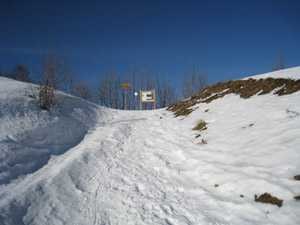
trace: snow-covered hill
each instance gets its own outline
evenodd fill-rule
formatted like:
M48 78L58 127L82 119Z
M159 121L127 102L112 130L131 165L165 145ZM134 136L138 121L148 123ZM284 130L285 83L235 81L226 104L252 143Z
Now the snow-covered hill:
M173 113L164 109L148 111L121 111L104 108L61 93L63 103L60 108L53 109L49 112L39 110L32 96L34 86L0 77L0 224L239 224L300 224L300 202L294 198L300 195L300 181L293 178L300 173L300 92L279 95L275 94L281 87L261 96L261 92L244 99L235 93L219 94L207 103L196 98L185 115L176 117ZM282 77L300 80L300 67L257 76L252 78ZM282 201L282 206L256 202L254 196L260 197L263 193L268 193Z

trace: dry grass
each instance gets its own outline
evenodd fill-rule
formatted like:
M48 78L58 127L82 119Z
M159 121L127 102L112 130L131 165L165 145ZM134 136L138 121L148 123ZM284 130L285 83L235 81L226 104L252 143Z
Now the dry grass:
M200 120L200 122L192 129L194 130L198 130L202 131L207 129L207 124L204 120Z
M267 203L277 205L279 207L283 206L282 205L283 200L277 198L272 196L268 193L263 193L265 194L261 195L258 199L256 195L255 196L255 200L256 202Z
M223 97L228 94L236 94L245 99L249 98L255 95L262 95L267 94L276 89L275 94L280 95L292 94L293 93L300 90L300 80L295 80L279 78L279 79L272 78L262 79L256 80L251 78L247 80L236 80L234 81L230 80L226 82L220 82L215 84L211 86L207 86L203 91L191 97L190 99L178 102L168 107L168 111L173 111L176 117L179 116L184 116L189 114L193 111L191 107L198 103L209 103L215 100Z
M201 141L202 146L203 145L204 145L208 144L207 140L203 139Z
M201 137L201 134L198 134L194 137L197 138Z
M189 108L197 103L197 101L190 100L188 101L181 101L173 104L166 109L173 112L175 112L174 113L176 117L181 116L185 116L191 113L193 110Z
M294 177L295 180L300 180L300 175L297 175L295 176Z

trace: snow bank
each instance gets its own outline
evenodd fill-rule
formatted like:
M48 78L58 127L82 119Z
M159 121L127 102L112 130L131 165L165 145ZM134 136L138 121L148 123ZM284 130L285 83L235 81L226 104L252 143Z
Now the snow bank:
M37 100L30 97L36 94L37 88L35 85L19 82L5 78L0 77L0 151L0 184L6 184L22 175L28 174L38 170L47 163L52 155L58 155L75 146L80 142L88 131L96 123L96 112L99 108L80 99L62 93L58 93L62 107L48 111L43 111L38 108Z

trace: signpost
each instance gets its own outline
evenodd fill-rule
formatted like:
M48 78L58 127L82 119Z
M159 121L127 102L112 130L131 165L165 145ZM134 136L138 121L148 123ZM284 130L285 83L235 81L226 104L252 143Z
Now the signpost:
M122 83L122 85L125 89L125 99L124 110L127 110L127 90L129 86L130 88L131 84L126 83Z
M155 94L155 90L145 91L140 90L140 108L142 111L142 103L145 102L145 103L149 102L153 102L154 104L154 109L156 109Z

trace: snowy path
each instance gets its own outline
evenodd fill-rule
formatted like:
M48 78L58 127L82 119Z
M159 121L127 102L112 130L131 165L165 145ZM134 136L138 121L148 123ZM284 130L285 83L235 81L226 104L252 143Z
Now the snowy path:
M86 136L80 144L62 155L54 157L47 165L34 174L28 176L16 185L11 184L0 191L0 195L2 199L1 204L10 202L10 210L12 221L16 223L22 223L22 218L25 223L62 224L160 224L195 224L201 221L204 225L208 215L201 214L207 206L197 198L192 198L186 195L186 186L194 194L205 195L205 191L199 186L193 186L185 176L181 177L182 163L188 170L189 165L193 160L184 155L182 149L188 142L173 124L164 119L169 113L162 111L139 113L131 112L120 114L116 111L111 121L106 122L100 121ZM26 199L19 197L25 195ZM14 193L18 193L18 198Z
M188 198L182 190L170 182L169 172L180 173L176 168L172 168L173 164L180 163L184 158L180 149L180 141L181 135L176 132L164 129L163 120L153 115L150 120L144 117L132 119L130 114L126 117L120 118L103 126L98 127L90 136L88 142L94 144L94 150L83 157L84 162L80 161L82 167L94 167L87 170L94 175L84 181L76 179L76 171L73 180L77 189L83 193L78 200L82 204L75 210L75 219L74 224L83 224L88 221L92 224L137 224L144 223L151 224L155 223L174 224L191 224L202 220L203 216L199 215L199 211L196 206L200 204L193 200ZM166 148L166 144L168 150L175 154L167 159L163 155L170 152L164 152ZM168 140L179 140L171 145ZM171 168L165 171L166 166ZM86 175L86 170L81 172ZM84 165L87 161L89 165ZM169 137L173 135L176 137Z

